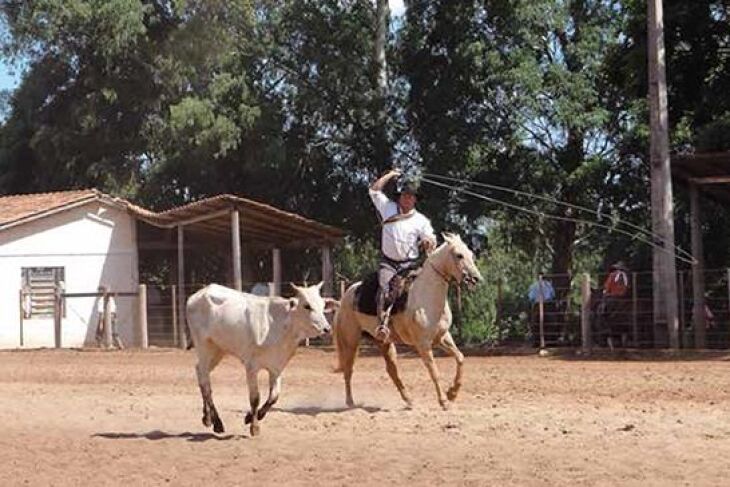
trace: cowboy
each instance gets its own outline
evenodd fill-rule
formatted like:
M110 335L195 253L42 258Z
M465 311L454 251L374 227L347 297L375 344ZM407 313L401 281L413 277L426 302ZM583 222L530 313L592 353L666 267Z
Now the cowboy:
M390 283L392 278L401 271L415 267L419 258L419 247L429 253L436 246L436 239L430 220L415 209L419 187L415 180L408 180L401 177L397 189L396 201L389 199L383 191L387 183L403 174L398 170L391 170L374 182L369 189L369 195L382 220L381 257L378 273L379 288L377 298L377 311L379 323L375 337L382 341L386 341L389 335L388 320L395 296L391 295Z

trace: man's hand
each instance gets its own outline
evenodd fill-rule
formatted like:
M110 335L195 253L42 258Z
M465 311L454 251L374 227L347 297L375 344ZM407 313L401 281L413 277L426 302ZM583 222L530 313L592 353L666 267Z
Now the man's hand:
M433 250L434 250L436 246L436 242L433 238L424 237L420 242L419 244L426 254L426 255L430 255Z
M372 184L371 189L375 191L382 191L387 183L392 179L402 174L401 170L395 169L391 169L378 179Z

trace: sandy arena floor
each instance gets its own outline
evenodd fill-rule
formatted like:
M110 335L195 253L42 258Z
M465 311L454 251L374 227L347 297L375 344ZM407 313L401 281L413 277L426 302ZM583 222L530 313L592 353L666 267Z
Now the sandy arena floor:
M228 357L213 374L213 395L227 431L217 436L200 424L201 402L194 374L194 352L171 350L111 352L91 351L28 351L0 353L0 453L0 485L201 485L213 482L219 485L445 485L642 485L730 486L730 356L688 356L672 361L659 359L582 361L556 357L500 356L467 358L464 390L449 412L439 408L425 368L417 358L401 357L401 373L415 400L414 410L405 410L384 369L381 357L361 356L356 365L353 391L360 408L345 409L342 377L331 372L335 356L330 350L301 350L285 372L282 399L261 425L261 436L251 439L242 423L242 409L249 409L243 369ZM451 379L454 370L450 359L439 358L444 384Z

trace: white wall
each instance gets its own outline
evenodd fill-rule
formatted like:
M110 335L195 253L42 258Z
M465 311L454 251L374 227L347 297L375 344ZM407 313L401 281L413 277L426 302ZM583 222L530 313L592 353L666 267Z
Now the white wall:
M20 348L20 319L19 296L22 267L64 267L66 293L96 292L102 282L117 292L137 291L138 270L135 223L134 218L122 210L96 202L90 203L21 225L0 231L0 348ZM97 319L95 298L68 298L66 302L67 311L62 323L62 347L79 347L93 344ZM23 347L54 347L53 318L23 320ZM126 345L135 344L136 297L119 297L117 301L119 334Z

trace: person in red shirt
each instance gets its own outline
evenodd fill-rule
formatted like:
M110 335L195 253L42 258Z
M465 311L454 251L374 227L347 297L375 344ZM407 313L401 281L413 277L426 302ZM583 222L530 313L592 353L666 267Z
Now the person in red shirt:
M613 351L613 332L619 329L623 318L620 314L623 300L627 297L629 290L629 283L628 270L626 266L621 260L610 266L610 271L604 282L603 289L603 294L598 306L598 310L596 327L597 331L600 336L605 336L609 347Z
M603 291L604 296L611 297L624 297L628 293L629 285L629 280L626 266L622 261L618 261L610 267L610 272L609 274L604 282Z

